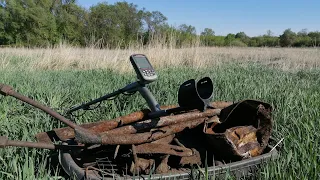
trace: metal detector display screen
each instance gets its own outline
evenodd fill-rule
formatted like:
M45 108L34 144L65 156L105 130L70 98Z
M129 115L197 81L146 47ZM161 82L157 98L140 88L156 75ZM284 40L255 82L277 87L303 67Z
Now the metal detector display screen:
M136 63L140 69L152 69L151 65L150 64L146 58L142 57L134 57L134 59Z

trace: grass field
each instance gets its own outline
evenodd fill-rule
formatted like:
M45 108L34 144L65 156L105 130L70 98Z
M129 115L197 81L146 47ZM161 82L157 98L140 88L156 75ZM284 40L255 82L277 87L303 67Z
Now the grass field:
M75 49L67 47L62 47L55 49L0 49L0 83L10 84L19 92L35 99L53 108L61 113L73 105L111 92L135 80L132 68L129 67L128 56L132 53L145 53L154 64L159 75L159 80L149 86L160 104L177 104L177 93L179 85L187 79L208 76L214 80L215 94L214 100L222 100L237 101L245 99L257 99L270 103L274 106L274 127L272 135L277 140L284 139L279 147L280 155L279 159L264 166L256 175L258 179L320 179L320 51L316 49L223 48L201 48L179 49L153 48L133 50L117 50ZM51 161L55 161L56 154L49 151L23 148L10 148L0 150L0 179L64 179L60 173L61 169L57 166L47 166ZM44 113L9 97L0 97L0 134L7 136L11 139L35 141L34 134L44 131L63 126ZM146 107L144 100L137 94L130 96L120 96L116 100L103 103L101 108L87 113L75 121L81 123L114 118Z

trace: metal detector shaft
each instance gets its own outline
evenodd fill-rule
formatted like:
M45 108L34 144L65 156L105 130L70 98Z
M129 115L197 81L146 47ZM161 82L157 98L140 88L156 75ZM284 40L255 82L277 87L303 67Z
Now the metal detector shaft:
M122 93L123 92L121 88L120 90L118 90L114 92L103 96L91 101L87 103L84 103L78 106L74 107L73 107L66 112L66 114L69 114L75 111L82 109L86 110L92 105L98 103L102 101L107 100L110 98Z
M134 82L114 92L110 93L98 98L86 103L84 103L78 106L73 107L66 112L66 114L69 114L75 111L82 109L86 110L92 105L109 99L122 93L127 92L132 92L137 91L137 88L142 85L140 85L139 82Z
M84 103L78 106L73 107L66 112L66 114L69 114L73 112L81 109L86 110L92 105L109 99L122 93L127 92L131 93L137 91L141 94L146 101L151 110L151 111L155 112L156 111L160 111L160 106L152 94L146 86L145 88L145 84L142 83L138 81L139 82L134 82L116 91L98 98L86 103Z

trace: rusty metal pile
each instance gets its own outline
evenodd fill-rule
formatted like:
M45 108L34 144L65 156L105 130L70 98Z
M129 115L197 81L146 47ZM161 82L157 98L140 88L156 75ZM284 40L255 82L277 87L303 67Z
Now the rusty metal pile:
M210 166L243 160L263 154L270 138L272 127L272 108L269 104L255 100L245 100L234 103L225 101L211 102L213 95L213 83L209 77L204 77L198 81L191 79L185 82L180 86L178 94L178 105L160 106L146 85L156 80L157 76L149 61L143 54L130 55L130 60L137 74L139 80L129 84L118 90L86 103L70 108L64 116L44 105L15 91L12 87L0 83L0 94L13 97L43 111L68 126L67 127L40 133L36 135L38 142L30 142L11 140L4 136L0 136L0 148L15 146L58 150L60 155L59 161L66 174L77 179L99 179L108 177L112 178L145 174L171 174L188 171L194 167ZM149 108L114 119L79 125L66 118L77 110L89 110L91 105L107 100L111 100L120 94L130 95L138 91L148 104Z
M174 173L188 170L196 165L202 166L206 160L209 166L241 160L262 154L268 143L272 128L272 121L271 114L272 108L268 103L252 100L246 100L235 103L229 102L210 102L210 107L203 110L182 108L178 106L164 106L160 109L165 109L169 115L156 118L149 118L151 110L147 109L111 120L96 122L87 124L77 125L45 106L16 92L9 86L0 84L0 91L2 95L9 95L39 108L68 125L68 127L40 133L36 135L38 143L32 142L13 141L1 136L0 147L11 146L19 146L52 149L59 149L63 153L67 153L62 165L67 172L66 167L75 168L68 170L80 169L78 177L82 176L94 178L117 175L121 176L152 173L159 174ZM64 142L61 144L53 144L53 142Z
M271 113L271 106L262 102L250 100L246 100L237 103L225 102L215 102L211 103L213 109L208 109L204 111L194 110L185 111L175 106L161 107L164 109L170 109L172 115L161 117L158 119L149 119L148 115L149 111L145 110L134 113L108 121L104 121L82 125L82 127L99 134L101 141L100 145L89 146L81 151L71 152L72 156L77 157L79 161L77 162L80 167L89 169L87 174L92 174L101 173L107 176L122 175L147 174L152 173L159 174L174 173L188 170L195 165L204 165L205 159L209 159L208 165L216 165L244 159L260 155L268 144L272 126ZM59 140L66 141L73 138L77 141L74 132L71 128L62 128L44 133L40 133L36 135L38 141L48 143Z

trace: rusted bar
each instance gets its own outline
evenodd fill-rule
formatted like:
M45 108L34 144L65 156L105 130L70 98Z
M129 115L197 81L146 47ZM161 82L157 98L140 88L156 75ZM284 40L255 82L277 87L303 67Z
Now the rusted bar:
M188 121L167 126L160 128L153 129L149 132L133 134L119 134L115 136L116 135L108 134L104 134L95 139L90 139L83 138L82 133L81 131L78 132L75 128L76 135L75 137L77 142L92 144L116 145L133 144L140 144L154 141L162 138L182 131L186 128L190 129L195 127L204 122L207 118L198 118L200 119L196 119Z
M149 143L145 143L147 144L143 144L136 146L136 153L139 154L163 154L179 156L183 157L186 156L191 156L193 155L193 151L191 149L174 145L165 144Z
M55 118L61 121L70 127L74 129L74 128L78 127L78 125L72 122L58 113L47 107L31 99L16 92L12 87L2 84L0 84L0 88L1 94L6 96L8 95L13 97L17 99L27 103L37 108L42 110L50 115Z
M7 85L1 84L0 85L0 94L3 95L7 96L8 95L13 97L17 99L27 103L39 109L40 109L48 114L64 123L70 127L79 131L83 131L81 133L83 137L87 136L87 138L97 138L96 135L89 131L72 122L68 119L64 117L58 113L54 111L50 108L31 99L18 93L11 87Z
M108 131L101 133L104 134L124 134L137 133L137 132L142 130L147 129L158 127L166 126L195 119L211 116L214 116L220 114L221 109L208 109L204 112L200 112L198 111L180 114L178 115L161 117L158 121L158 119L153 119L135 123L136 124L121 127Z
M72 145L57 145L49 143L31 142L23 141L19 141L9 140L8 138L4 136L0 136L0 148L4 148L8 146L23 147L35 148L42 149L52 149L50 150L59 149L65 149L63 150L71 149L75 149L84 148L84 146Z

